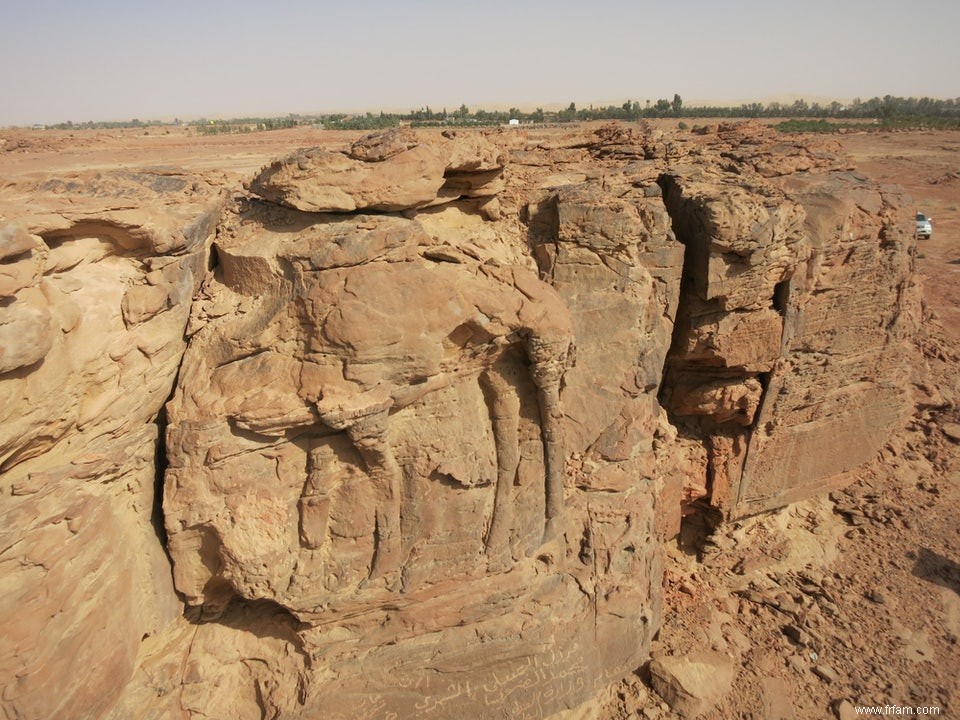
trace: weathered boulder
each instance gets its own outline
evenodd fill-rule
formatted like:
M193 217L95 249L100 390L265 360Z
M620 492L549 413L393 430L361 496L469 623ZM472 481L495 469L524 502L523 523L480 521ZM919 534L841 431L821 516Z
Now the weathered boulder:
M349 212L362 210L399 211L452 201L462 197L493 197L502 187L501 176L505 163L502 151L490 142L475 134L428 140L408 130L395 130L362 138L345 151L332 151L321 148L301 150L268 166L250 184L251 191L268 200L295 209L313 212Z
M732 659L727 655L711 651L701 651L684 655L657 657L650 664L650 674L652 687L670 706L677 713L686 718L695 718L715 704L731 689L735 674Z

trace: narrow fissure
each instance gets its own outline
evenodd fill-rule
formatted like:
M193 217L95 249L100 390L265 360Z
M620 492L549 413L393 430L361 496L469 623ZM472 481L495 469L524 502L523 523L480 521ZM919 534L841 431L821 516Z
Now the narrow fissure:
M751 437L755 429L771 379L771 372L752 372L733 366L728 367L722 357L691 348L706 342L696 331L697 318L723 314L726 310L716 301L706 300L707 289L699 285L705 281L710 249L710 239L704 235L699 220L702 209L696 198L685 197L675 177L665 174L658 178L665 208L671 219L674 235L685 247L678 303L670 348L665 358L658 398L681 441L702 449L703 477L687 477L680 494L681 533L685 524L715 523L719 514L727 515L736 507ZM760 384L754 417L747 416L748 395L741 410L735 402L731 408L729 398L721 400L723 393L740 391L752 382ZM776 285L772 300L773 307L786 321L791 283L787 279Z
M687 215L680 189L672 176L663 174L656 180L661 189L664 206L671 220L672 229L676 238L684 247L683 261L678 302L670 345L664 361L658 395L659 404L666 410L669 422L676 428L680 439L701 445L707 451L709 447L708 435L702 428L702 419L680 415L675 410L676 406L673 395L683 370L688 369L683 357L685 341L690 331L693 299L696 293L695 274L696 238L688 223ZM690 502L689 495L695 491L684 484L677 499L680 505L676 510L680 516L680 534L678 539L682 547L691 532L698 535L703 531L714 480L713 468L707 463L702 484L707 495Z
M171 392L157 416L156 423L158 430L155 452L155 467L153 505L150 520L158 540L172 565L167 546L168 541L163 510L163 492L165 473L169 464L166 449L166 438L167 420L166 403L170 401L176 388L176 380Z
M790 293L790 277L780 282L774 287L773 302L773 307L781 317L786 317Z
M167 448L167 431L168 423L167 406L172 401L178 386L179 378L189 339L184 335L184 353L181 357L168 394L161 407L155 421L157 428L157 437L154 456L154 475L153 502L151 510L150 523L168 561L172 572L173 560L169 551L163 503L165 476L169 463ZM215 245L211 243L206 264L207 272L214 272L219 266L219 258ZM190 315L196 296L191 301Z

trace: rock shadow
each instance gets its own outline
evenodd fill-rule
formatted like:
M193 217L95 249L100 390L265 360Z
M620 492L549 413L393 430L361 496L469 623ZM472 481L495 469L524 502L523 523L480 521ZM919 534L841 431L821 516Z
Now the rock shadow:
M915 560L912 572L914 576L949 589L960 595L960 564L938 553L922 546L917 554L911 554Z

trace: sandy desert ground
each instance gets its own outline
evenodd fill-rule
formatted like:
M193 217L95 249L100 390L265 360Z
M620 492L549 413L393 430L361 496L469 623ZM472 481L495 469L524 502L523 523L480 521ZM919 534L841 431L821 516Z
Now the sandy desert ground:
M836 137L861 172L875 179L904 186L919 210L934 218L933 238L918 243L917 265L927 306L922 343L927 366L916 370L916 414L870 465L854 472L854 481L847 489L764 516L721 528L710 536L705 528L687 527L678 546L668 548L665 625L657 653L709 644L737 659L735 686L709 718L766 718L849 717L854 705L936 706L949 718L960 706L960 528L955 511L960 504L960 380L957 375L960 350L960 132L907 132L843 135ZM226 183L239 183L274 158L301 146L345 143L360 134L306 129L199 138L180 130L150 129L146 131L0 131L0 186L11 179L83 169L169 166L197 171ZM608 717L675 718L645 684L642 670L611 692L605 712Z

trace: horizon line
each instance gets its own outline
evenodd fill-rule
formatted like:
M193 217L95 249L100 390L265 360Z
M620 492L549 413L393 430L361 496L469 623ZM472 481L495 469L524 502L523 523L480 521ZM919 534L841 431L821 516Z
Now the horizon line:
M346 114L377 114L400 115L431 107L430 102L412 108L408 106L344 107L320 110L198 113L169 113L140 120L138 116L92 119L75 122L69 119L56 122L2 125L1 129L30 129L41 125L45 127L70 123L81 125L85 123L118 123L138 121L146 125L153 123L170 123L175 121L190 122L201 120L275 119L293 116L316 116ZM786 93L756 98L729 99L725 100L696 98L691 100L682 99L685 108L738 108L756 103L766 107L775 103L790 104L800 100L813 104L831 104L835 102L845 105L860 101L886 97L911 98L929 98L935 100L950 100L958 98L926 95L857 95L850 97L826 96L797 93ZM572 101L579 109L617 107L640 96L625 96L615 100L597 100L581 103L575 100L566 102L535 102L531 101L520 103L502 102L470 104L462 101L455 109L465 104L473 113L478 110L491 111L501 111L515 108L524 113L539 109L552 112L566 109ZM644 98L636 102L655 102L654 98ZM448 110L448 104L439 104L443 110Z

